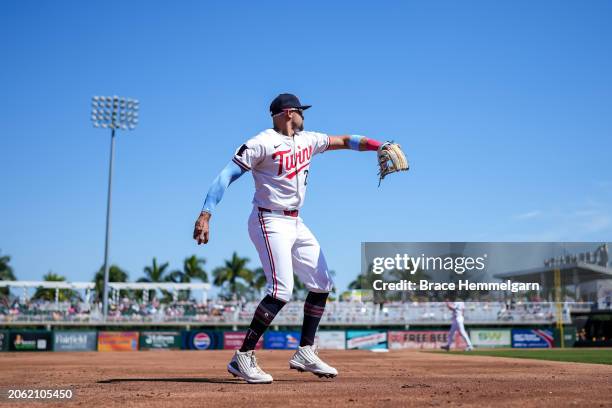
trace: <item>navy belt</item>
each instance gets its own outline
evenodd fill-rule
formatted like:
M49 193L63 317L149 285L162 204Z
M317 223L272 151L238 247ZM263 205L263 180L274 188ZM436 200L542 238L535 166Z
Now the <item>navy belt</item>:
M262 212L266 212L273 213L282 214L286 216L297 217L298 217L299 211L300 210L271 210L266 208L260 207L258 207L258 210Z

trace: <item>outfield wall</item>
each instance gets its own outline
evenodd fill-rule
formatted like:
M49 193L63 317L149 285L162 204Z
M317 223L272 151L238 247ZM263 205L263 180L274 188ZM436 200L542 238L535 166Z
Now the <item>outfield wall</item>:
M0 351L55 351L60 352L83 351L116 352L126 351L203 350L223 349L234 350L239 348L247 332L202 329L182 330L125 330L121 331L105 330L28 330L13 329L0 331ZM353 349L371 350L384 349L396 350L403 349L438 349L448 341L448 330L441 329L391 330L319 330L315 341L319 348L336 350ZM559 332L549 327L542 328L504 328L472 329L468 331L475 348L550 348L559 346ZM289 330L268 330L257 345L257 349L297 349L300 341L300 332ZM457 333L453 343L453 348L462 349L467 346L461 336ZM571 346L574 342L567 342L566 346ZM572 327L566 329L571 332Z

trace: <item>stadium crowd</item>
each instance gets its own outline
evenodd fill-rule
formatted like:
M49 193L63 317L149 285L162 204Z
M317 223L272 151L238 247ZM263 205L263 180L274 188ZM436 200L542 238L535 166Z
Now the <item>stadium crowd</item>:
M128 298L124 298L109 304L108 320L113 322L180 323L199 323L244 325L249 323L257 306L257 302L214 300L199 302L192 300L163 302L155 298L147 302ZM322 323L328 325L372 324L447 323L451 317L451 313L443 302L402 302L398 301L379 304L355 301L330 301L326 308ZM38 300L25 300L20 298L14 300L9 304L0 304L0 322L96 322L102 320L101 304L82 302L58 302ZM549 323L555 320L556 308L554 303L542 302L514 302L466 302L465 318L467 323L501 323L505 322L520 323ZM303 313L303 306L301 302L289 302L273 322L278 325L288 325L301 324ZM572 304L566 303L563 308L564 318L569 322L569 314Z

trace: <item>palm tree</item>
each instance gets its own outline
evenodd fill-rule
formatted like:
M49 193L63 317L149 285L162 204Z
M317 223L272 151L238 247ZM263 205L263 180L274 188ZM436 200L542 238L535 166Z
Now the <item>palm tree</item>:
M198 279L202 282L208 282L208 275L203 266L207 261L203 258L199 258L195 255L190 256L192 257L185 258L183 265L183 270L176 270L171 272L166 278L167 281L178 283L189 283L194 279Z
M260 294L261 289L264 288L267 282L265 274L263 268L259 267L252 271L252 278L250 284L251 292L250 294L253 299L257 298ZM292 296L294 300L304 300L308 290L304 284L301 281L295 273L294 276L294 291ZM329 274L333 277L335 276L335 270L329 270ZM336 289L334 286L332 293L335 293Z
M93 281L95 284L95 301L101 302L103 298L104 288L104 266L103 266L95 273ZM127 282L129 274L116 265L111 265L109 268L109 282ZM110 290L108 296L111 296Z
M368 271L365 275L361 273L351 282L349 283L348 288L353 290L368 289L372 289L371 282L376 275L372 276L372 265L369 266Z
M55 296L56 290L40 287L38 287L35 293L31 299L40 300L55 301ZM58 301L68 301L72 300L76 298L80 298L77 292L73 290L67 289L60 289L58 293ZM51 272L49 272L43 276L43 280L49 282L62 282L67 281L65 277L58 274Z
M348 288L355 290L367 290L373 292L373 299L374 303L384 303L386 297L387 291L379 290L381 291L373 290L373 285L375 280L383 279L383 275L375 274L373 271L373 264L370 264L366 273L364 275L363 273L358 275L355 280L348 284Z
M223 292L221 296L231 300L233 295L245 295L249 290L253 281L253 271L247 268L246 265L250 259L239 257L235 251L230 260L225 260L225 265L221 267L216 268L213 272L214 279L213 284L221 288Z
M264 271L262 267L260 267L253 270L253 277L251 283L251 287L259 291L260 290L266 286L267 280Z
M250 281L248 293L250 300L256 300L260 297L262 289L266 286L267 280L263 269L264 268L260 267L253 270Z
M198 279L204 283L208 282L208 276L203 266L207 261L203 258L198 258L196 254L184 259L183 270L177 270L173 271L166 277L166 281L178 283L190 283L194 279ZM186 289L183 294L179 295L179 299L190 299L190 291Z
M168 262L158 265L157 260L154 256L153 258L152 265L144 268L145 277L139 278L136 282L145 282L154 283L167 282L167 278L165 274L167 267L168 269L169 264ZM153 299L156 294L156 290L151 290L149 294L149 299ZM168 293L164 293L164 295L168 295Z
M12 281L16 280L12 267L9 264L11 258L7 255L3 255L5 256L0 256L0 280ZM7 287L5 288L0 288L0 296L9 296L9 288Z
M421 280L430 280L431 278L421 267L417 268L415 272L411 273L414 267L413 264L410 269L394 269L390 272L390 276L394 279L398 281L404 280L417 283ZM390 299L397 300L398 297L402 302L406 302L408 299L408 291L403 290L398 293L393 293L390 297ZM433 294L427 293L428 296Z

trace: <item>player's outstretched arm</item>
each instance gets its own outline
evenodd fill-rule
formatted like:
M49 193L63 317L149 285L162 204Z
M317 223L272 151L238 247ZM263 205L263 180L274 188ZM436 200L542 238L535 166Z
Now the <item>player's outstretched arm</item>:
M214 180L208 192L201 212L195 224L193 238L197 241L198 245L207 243L209 239L209 220L216 206L221 200L225 191L230 184L247 171L237 165L234 161L230 161Z
M329 136L329 142L326 150L334 150L349 149L359 151L377 151L378 174L379 178L379 187L382 180L389 174L401 171L405 171L409 169L408 161L399 144L391 142L382 142L359 135L344 135L340 136Z
M359 151L377 151L383 143L374 139L368 138L364 136L356 135L341 135L339 136L329 136L329 146L327 150L336 150L349 149Z

